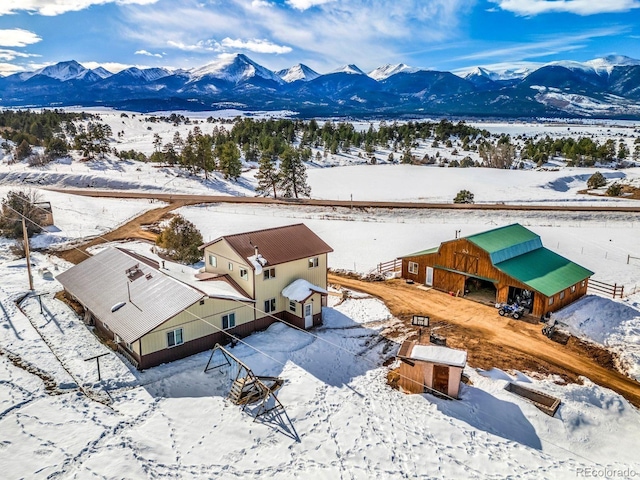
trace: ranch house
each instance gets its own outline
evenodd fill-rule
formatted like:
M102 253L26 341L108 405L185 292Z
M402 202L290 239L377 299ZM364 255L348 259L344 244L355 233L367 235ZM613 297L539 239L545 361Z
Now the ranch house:
M586 294L589 279L593 272L545 248L537 234L518 224L513 224L470 236L443 242L440 246L401 257L403 278L453 294L490 302L512 302L518 300L528 305L528 313L540 317L564 307Z
M327 254L333 250L303 224L222 237L201 247L205 255L206 267L194 277L182 274L173 267L161 268L157 262L137 253L121 248L107 248L56 277L67 293L85 308L85 322L94 326L104 336L114 341L118 349L137 369L144 369L192 355L213 348L216 343L226 344L234 337L243 337L281 320L305 329L322 323L322 309L327 293Z

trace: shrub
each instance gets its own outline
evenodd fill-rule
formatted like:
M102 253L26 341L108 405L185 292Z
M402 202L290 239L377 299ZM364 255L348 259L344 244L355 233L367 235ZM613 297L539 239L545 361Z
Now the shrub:
M190 264L198 262L201 258L201 253L198 248L203 242L202 236L194 224L180 215L176 215L171 221L161 232L156 241L157 245L165 250L169 257L179 262Z
M606 191L606 195L609 196L614 196L616 197L621 195L622 191L622 185L616 182L609 186Z
M599 172L596 172L588 179L587 184L588 188L592 189L601 187L606 185L606 180L604 176Z
M460 190L454 199L453 202L459 204L470 204L474 203L474 194L467 190Z

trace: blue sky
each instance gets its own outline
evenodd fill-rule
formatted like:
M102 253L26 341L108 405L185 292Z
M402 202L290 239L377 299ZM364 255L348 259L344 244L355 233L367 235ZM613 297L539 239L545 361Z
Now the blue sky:
M469 67L563 60L584 61L611 54L640 58L640 0L253 0L0 0L0 75L35 69L48 64L74 59L89 67L102 65L113 72L129 66L161 66L188 68L204 65L222 55L239 52L274 70L303 62L322 74L347 63L354 63L366 71L387 63L404 63L416 67L453 71Z

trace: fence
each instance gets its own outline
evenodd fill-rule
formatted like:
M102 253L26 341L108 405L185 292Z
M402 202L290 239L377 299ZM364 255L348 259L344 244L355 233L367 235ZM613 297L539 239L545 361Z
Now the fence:
M610 284L592 279L590 279L588 284L588 288L598 293L607 294L605 295L610 296L613 298L617 297L622 298L624 294L624 285Z
M399 259L395 259L390 261L379 263L377 269L378 269L378 273L382 274L390 272L397 272L401 271L402 267L402 261Z

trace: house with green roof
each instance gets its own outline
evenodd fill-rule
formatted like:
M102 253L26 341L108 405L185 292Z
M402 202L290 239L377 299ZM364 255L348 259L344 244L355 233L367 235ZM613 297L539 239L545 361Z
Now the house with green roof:
M530 315L541 316L564 307L586 294L589 279L593 272L544 247L538 235L519 224L512 224L477 234L444 242L440 246L414 253L401 257L403 278L460 296L464 296L489 303L519 301L527 305Z

